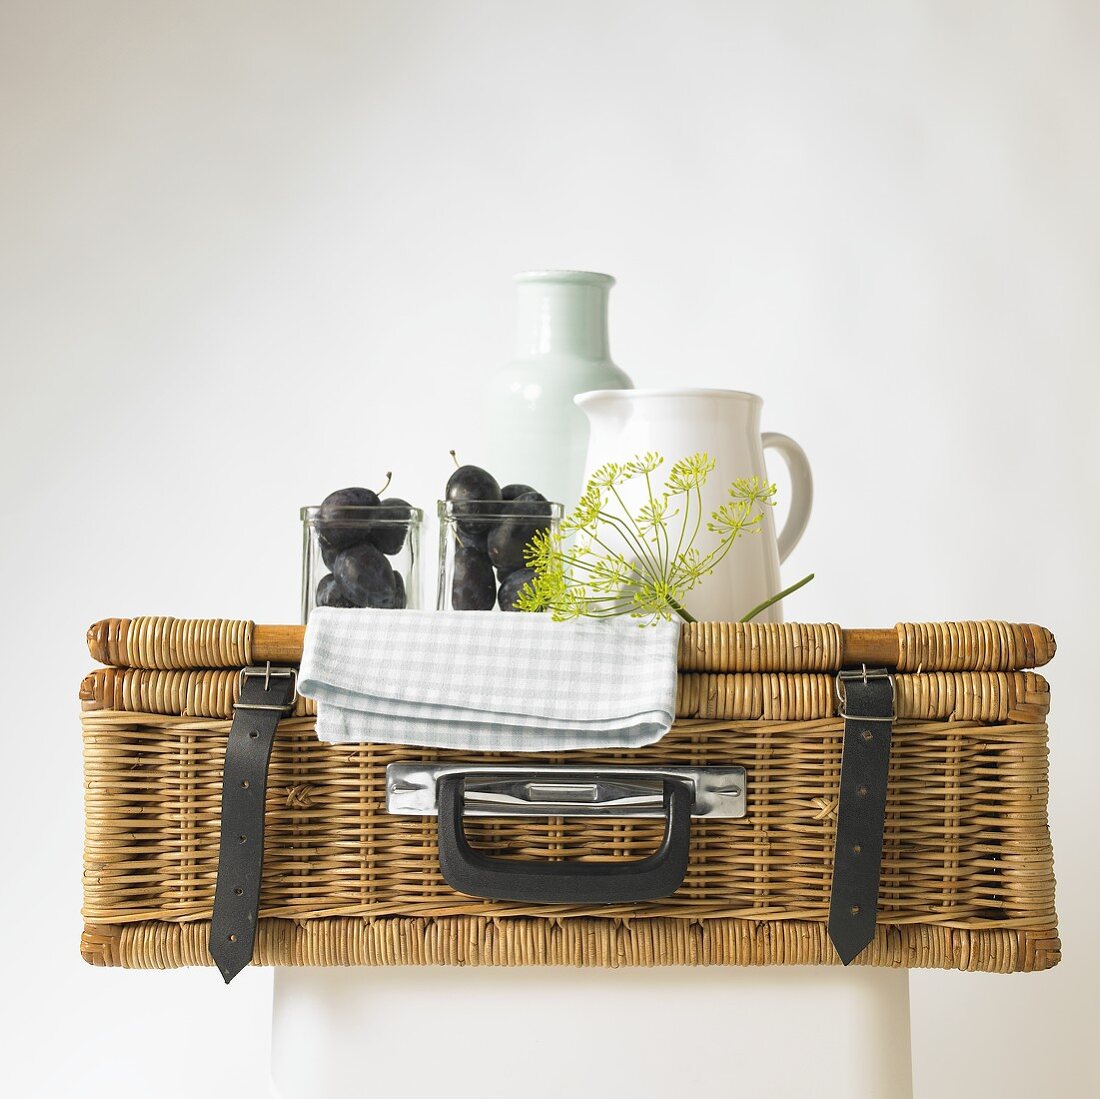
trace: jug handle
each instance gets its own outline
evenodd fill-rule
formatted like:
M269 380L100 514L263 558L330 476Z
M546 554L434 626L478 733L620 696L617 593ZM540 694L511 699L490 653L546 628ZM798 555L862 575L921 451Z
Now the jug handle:
M788 468L791 480L791 500L788 515L782 531L778 534L778 550L780 563L784 562L798 543L806 529L811 514L813 497L813 482L811 468L805 453L798 443L788 436L779 433L765 432L762 436L763 449L774 449L780 454Z

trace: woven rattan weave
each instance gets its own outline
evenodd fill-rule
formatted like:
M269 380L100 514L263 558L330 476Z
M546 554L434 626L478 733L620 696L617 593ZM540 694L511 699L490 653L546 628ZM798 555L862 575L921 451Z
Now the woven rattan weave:
M833 963L836 958L826 932L842 733L829 670L842 662L843 632L832 626L739 627L704 623L685 631L681 667L719 669L680 674L677 724L659 744L633 751L537 753L538 762L739 764L748 768L748 815L741 819L696 821L685 885L664 901L600 909L486 902L452 892L439 875L433 820L384 813L385 765L405 759L522 762L533 757L470 754L386 746L321 744L306 705L280 725L270 771L261 916L255 959L260 964L563 964L596 965ZM1046 817L1048 687L1041 674L1009 668L1044 662L1054 651L1050 634L1038 628L984 623L896 627L901 666L946 669L899 674L877 936L858 964L1008 971L1047 969L1059 960L1051 849ZM83 954L94 964L157 968L211 964L206 948L217 861L222 760L236 686L233 670L176 668L188 658L229 665L257 660L252 624L149 619L96 624L89 635L94 655L145 666L98 669L82 685L87 812ZM542 818L471 819L466 826L472 842L502 857L620 859L646 855L659 841L660 821ZM801 662L806 671L766 669Z

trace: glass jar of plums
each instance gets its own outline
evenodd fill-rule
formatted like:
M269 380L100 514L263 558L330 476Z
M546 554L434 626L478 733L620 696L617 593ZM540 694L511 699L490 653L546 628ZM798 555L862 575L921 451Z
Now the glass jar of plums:
M401 500L383 500L369 504L345 503L339 491L319 506L301 508L304 538L303 553L302 618L306 622L315 607L402 609L419 607L419 539L423 512Z
M535 574L525 563L524 550L538 531L558 530L563 510L561 504L543 498L486 500L447 500L438 502L440 541L437 610L517 610L516 601L523 587Z

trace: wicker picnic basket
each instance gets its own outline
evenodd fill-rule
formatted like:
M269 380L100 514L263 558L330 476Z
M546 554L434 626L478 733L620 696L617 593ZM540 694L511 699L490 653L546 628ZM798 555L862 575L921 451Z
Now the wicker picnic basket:
M842 752L834 673L853 662L879 660L895 672L896 702L875 937L857 964L1005 972L1045 970L1060 961L1047 807L1047 682L1034 671L1054 654L1054 638L1043 627L983 623L901 624L891 631L848 631L832 625L700 623L682 631L676 724L659 744L631 751L539 753L540 762L683 765L738 763L749 775L745 817L696 823L684 885L664 900L619 906L539 905L481 900L454 892L440 876L433 822L384 812L386 766L400 760L449 761L462 753L381 745L327 745L316 740L312 704L302 699L278 726L267 792L263 874L254 962L262 965L563 964L592 966L822 964L837 962L826 931ZM268 660L293 661L300 654L301 628L254 626L251 622L152 618L98 622L88 633L92 656L103 664L81 684L86 796L83 958L95 965L153 968L209 965L208 938L218 858L222 766L241 668ZM479 818L469 820L470 843L499 856L532 859L634 860L660 841L660 823L649 819ZM526 762L531 756L483 756L493 764Z

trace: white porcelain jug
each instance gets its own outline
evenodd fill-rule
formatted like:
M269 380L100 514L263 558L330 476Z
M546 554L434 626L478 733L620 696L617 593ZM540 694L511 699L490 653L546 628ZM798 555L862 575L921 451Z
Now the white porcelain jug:
M668 389L660 390L598 390L579 394L574 401L589 416L590 432L584 479L608 461L625 462L635 455L655 451L666 461L654 475L655 491L675 460L705 451L716 463L702 490L704 517L728 500L727 488L734 479L756 476L767 480L764 449L777 450L789 468L792 487L787 520L777 539L770 506L757 533L740 536L711 576L705 576L685 600L685 608L698 620L735 621L781 590L780 565L795 547L807 526L812 504L812 477L809 463L801 447L787 435L760 432L761 398L750 393L712 389ZM707 531L704 518L695 546L705 553L718 538ZM781 604L775 604L757 616L755 621L782 621ZM644 484L629 481L627 505L637 507Z

